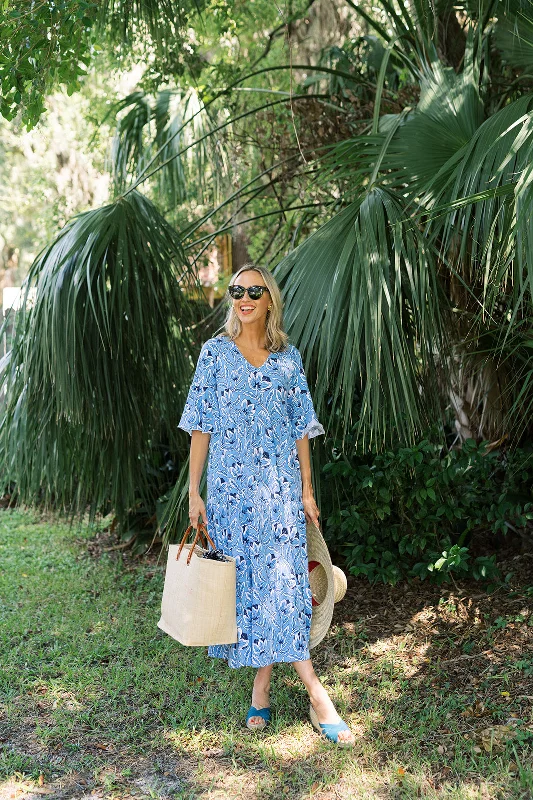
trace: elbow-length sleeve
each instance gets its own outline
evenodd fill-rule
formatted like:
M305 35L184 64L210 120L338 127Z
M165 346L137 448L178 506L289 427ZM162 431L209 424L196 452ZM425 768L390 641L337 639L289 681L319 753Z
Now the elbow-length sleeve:
M302 439L307 435L309 439L319 435L326 434L316 415L306 378L301 355L295 346L293 350L294 360L294 368L290 387L288 393L288 412L295 440Z
M178 427L192 435L192 430L199 430L205 433L214 433L219 431L220 421L216 379L216 360L217 352L216 345L213 340L208 340L201 349L193 379Z

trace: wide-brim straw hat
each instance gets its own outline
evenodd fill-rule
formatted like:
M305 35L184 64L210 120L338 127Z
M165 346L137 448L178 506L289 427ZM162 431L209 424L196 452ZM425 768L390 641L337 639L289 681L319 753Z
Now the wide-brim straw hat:
M326 543L318 527L312 523L307 523L306 527L308 560L309 564L309 579L313 601L309 648L314 648L322 641L330 626L335 603L343 599L346 593L347 581L344 572L339 568L333 565Z

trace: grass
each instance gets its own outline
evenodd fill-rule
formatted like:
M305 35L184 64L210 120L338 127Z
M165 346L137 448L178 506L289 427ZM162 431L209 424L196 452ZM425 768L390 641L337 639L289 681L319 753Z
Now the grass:
M528 586L501 588L495 597L431 588L394 587L373 588L352 581L348 598L338 606L328 637L313 655L314 665L358 739L353 753L322 741L309 726L306 695L290 665L275 666L272 691L274 721L266 734L249 733L244 726L254 670L229 670L223 661L209 659L203 649L182 647L157 629L164 567L153 559L136 561L95 545L95 530L70 531L67 525L29 511L0 511L0 798L165 798L314 799L353 798L521 798L533 798L533 696L533 590Z

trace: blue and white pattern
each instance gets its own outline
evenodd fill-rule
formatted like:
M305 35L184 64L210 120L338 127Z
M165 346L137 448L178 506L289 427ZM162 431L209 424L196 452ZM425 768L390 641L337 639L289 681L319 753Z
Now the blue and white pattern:
M237 618L238 640L235 644L210 646L208 655L226 659L230 667L251 666L258 667L277 662L301 661L309 658L308 642L311 622L312 598L309 584L306 538L306 522L303 508L300 467L295 441L307 435L311 438L325 432L315 413L299 351L292 344L283 352L271 353L259 369L248 363L233 340L221 335L207 341L202 348L179 427L187 431L200 430L211 434L207 472L207 526L216 546L236 559L237 577Z

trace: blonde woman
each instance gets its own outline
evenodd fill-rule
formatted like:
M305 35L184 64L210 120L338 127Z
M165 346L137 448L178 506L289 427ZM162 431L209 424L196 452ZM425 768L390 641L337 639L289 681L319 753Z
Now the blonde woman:
M309 438L325 433L313 407L299 351L289 343L282 327L282 303L279 288L269 270L247 264L232 277L228 290L230 306L223 333L204 343L179 427L191 433L189 505L189 518L195 529L201 518L218 548L237 559L237 643L209 647L208 655L225 659L230 667L251 666L257 668L246 725L253 730L265 728L270 719L270 682L274 662L291 662L310 695L311 719L318 731L337 744L352 745L355 737L339 716L314 671L308 647L311 620L312 598L309 584L306 539L306 520L318 524L319 513L311 484ZM201 475L208 454L207 508L198 492Z

